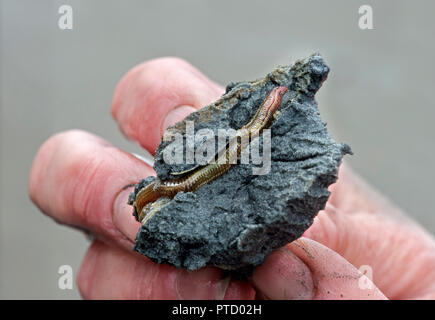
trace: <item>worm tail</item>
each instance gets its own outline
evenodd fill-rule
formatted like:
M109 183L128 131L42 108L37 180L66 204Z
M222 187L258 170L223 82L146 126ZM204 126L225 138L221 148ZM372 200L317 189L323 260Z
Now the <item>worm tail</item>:
M155 201L159 198L160 194L154 190L155 182L152 182L140 190L136 196L136 200L133 204L135 209L135 216L138 221L139 221L139 216L142 211L142 210L147 204Z

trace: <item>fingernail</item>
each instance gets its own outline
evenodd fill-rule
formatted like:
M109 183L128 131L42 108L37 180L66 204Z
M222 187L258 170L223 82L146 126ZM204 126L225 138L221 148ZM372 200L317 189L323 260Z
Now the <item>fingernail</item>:
M165 130L169 127L182 120L191 113L197 110L191 106L186 105L182 105L182 106L177 107L169 112L164 120L162 124L162 135Z
M113 205L113 222L116 228L125 236L131 241L134 242L135 240L136 234L140 226L140 223L136 221L133 215L133 207L127 204L129 195L134 189L130 188L120 192L116 198Z
M180 271L175 282L175 288L179 298L185 300L220 300L224 298L227 289L230 281L230 276L222 278L222 271L216 268L207 267L194 271L180 270Z
M290 300L308 300L313 298L314 292L314 288L312 276L308 267L287 248L284 247L272 253L267 259L264 264L257 268L254 272L252 279L257 289L265 296L271 299Z

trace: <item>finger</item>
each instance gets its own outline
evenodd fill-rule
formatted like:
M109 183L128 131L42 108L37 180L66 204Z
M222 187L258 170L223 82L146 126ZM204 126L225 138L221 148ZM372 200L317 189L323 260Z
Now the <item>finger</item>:
M261 293L263 297L268 299L291 300L311 300L314 295L314 285L312 276L308 267L296 256L290 250L282 248L269 255L264 264L255 269L252 278L252 282L256 288Z
M367 213L373 213L387 215L397 218L404 219L404 214L389 200L371 186L361 177L344 161L340 167L337 182L330 186L331 195L328 202L344 213L351 214L357 212L363 211Z
M287 246L290 250L306 264L311 271L316 288L315 299L359 299L363 300L378 299L386 299L383 293L363 274L350 263L337 253L319 243L307 238L300 238Z
M224 299L253 299L255 295L253 288L247 284L240 281L231 281L229 277L224 277L219 269L213 268L204 268L197 271L190 272L167 265L159 265L135 255L130 254L124 251L107 245L96 240L88 250L78 274L77 283L82 296L87 299Z
M392 299L406 299L426 294L432 288L427 284L435 283L435 245L432 237L423 230L414 224L408 224L385 215L375 215L362 212L347 214L327 204L326 210L320 212L314 220L313 224L303 235L322 244L338 253L357 268L367 268L371 270L373 282L388 297Z
M203 75L195 68L184 60L177 58L160 58L146 62L135 67L124 76L115 89L112 106L112 115L118 123L122 132L129 138L138 142L153 155L166 128L185 118L189 114L215 100L223 93L224 89L213 82Z
M305 238L300 239L277 251L267 259L265 263L254 271L252 280L258 290L262 292L264 296L275 299L385 299L385 297L377 287L351 264L342 257L328 248L312 240Z
M86 229L108 240L122 245L131 249L139 224L132 215L132 207L127 204L128 195L131 189L124 189L126 185L136 183L142 178L154 174L153 170L137 158L114 147L100 138L85 132L75 130L57 134L44 143L35 158L31 171L29 181L29 194L34 203L45 213L60 223L75 226L79 228Z

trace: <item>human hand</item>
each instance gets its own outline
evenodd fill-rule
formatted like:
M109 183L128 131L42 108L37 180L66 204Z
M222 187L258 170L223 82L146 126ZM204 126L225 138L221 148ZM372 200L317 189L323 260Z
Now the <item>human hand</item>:
M144 177L155 174L152 168L135 157L116 148L100 138L85 132L76 130L57 134L45 142L36 156L29 178L29 196L41 210L58 222L89 231L96 236L83 261L77 279L80 292L84 298L108 299L251 299L257 297L276 299L366 299L435 297L435 246L433 238L420 227L398 214L396 209L368 187L344 164L340 170L339 181L331 187L332 194L325 211L321 211L303 237L271 254L263 265L256 268L249 283L224 277L220 269L209 267L191 272L163 264L159 265L131 250L139 224L132 216L132 207L126 204L130 189L122 189L127 185L135 183ZM162 58L143 63L127 73L117 86L113 99L112 113L123 133L153 154L165 129L194 111L218 98L225 90L211 81L185 61L174 58ZM356 267L367 265L372 268L375 286L370 280L362 278L365 288L361 289L361 274Z

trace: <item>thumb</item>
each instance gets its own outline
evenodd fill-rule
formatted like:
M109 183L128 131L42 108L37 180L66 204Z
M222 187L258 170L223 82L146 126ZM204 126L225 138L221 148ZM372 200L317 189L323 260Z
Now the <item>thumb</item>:
M386 299L385 295L374 285L372 281L337 253L317 242L307 238L300 238L269 256L265 263L254 271L252 281L255 287L266 297L272 299L354 299L358 300L381 299Z
M219 97L224 91L224 89L206 77L197 69L189 63L179 58L167 57L147 61L135 67L126 74L117 85L114 93L111 111L122 132L130 139L136 141L153 155L166 128L183 119L192 112L208 104Z

